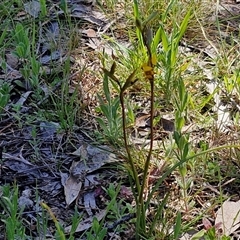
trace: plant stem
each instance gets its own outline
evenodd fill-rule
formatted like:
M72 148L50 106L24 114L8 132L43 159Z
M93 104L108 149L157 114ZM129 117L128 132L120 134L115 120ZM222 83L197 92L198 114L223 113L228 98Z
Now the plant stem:
M144 203L144 190L146 189L146 195L148 191L148 184L149 172L150 162L152 154L154 135L153 136L154 131L154 127L153 123L154 117L154 76L152 60L152 57L150 49L148 49L149 59L148 64L152 69L152 70L149 75L146 75L146 79L148 79L150 83L151 92L150 95L150 144L148 154L145 162L144 169L142 184L140 191L139 198L139 206L141 210L142 222L141 226L142 230L142 231L146 232L146 207ZM147 199L147 195L146 196L146 200Z
M136 192L138 193L134 193L135 201L136 199L136 204L138 204L138 199L137 197L140 191L141 187L140 188L140 183L137 171L132 158L130 150L128 145L126 129L126 115L125 111L124 96L124 92L121 88L120 95L120 100L122 113L122 117L123 133L124 143L127 154L128 161L130 164L131 168L133 172L133 178L136 184Z

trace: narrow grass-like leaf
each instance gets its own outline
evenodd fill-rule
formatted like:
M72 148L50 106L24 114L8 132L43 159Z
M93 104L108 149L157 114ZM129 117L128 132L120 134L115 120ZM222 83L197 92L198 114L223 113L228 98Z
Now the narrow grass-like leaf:
M6 39L7 29L6 27L2 32L1 36L0 37L0 46L3 46L3 40L5 40Z
M164 27L160 26L157 31L153 38L152 45L152 52L155 53L158 46L162 38L162 32L163 28Z
M61 0L59 6L66 16L68 12L66 11L68 11L67 2L66 0Z
M161 222L162 222L161 219L159 219L163 212L165 206L166 206L169 195L169 194L168 192L162 201L161 199L161 202L157 209L156 213L150 227L149 234L149 236L152 236L154 231L155 231L156 225L158 221Z
M46 0L42 0L38 1L40 2L41 16L44 17L47 15Z
M180 29L179 34L177 38L177 45L182 38L187 28L188 23L190 19L191 13L192 13L191 9L190 9L185 16L180 26Z
M55 236L57 240L63 240L67 239L65 237L64 230L60 223L58 221L53 212L49 206L43 202L40 202L40 204L42 207L43 208L47 210L50 216L54 222L56 227L56 234Z
M148 25L149 25L150 22L156 19L159 14L158 12L154 12L152 13L151 13L149 17L145 20L144 20L142 24L144 28L145 27Z
M102 129L104 130L108 127L102 118L96 117L96 119Z
M182 224L181 219L181 213L179 212L178 211L176 219L176 223L174 227L174 239L178 239L181 232L181 222Z
M165 31L164 31L163 27L162 28L161 26L162 30L161 34L162 33L161 35L162 45L165 52L169 51L168 50L169 45L169 41Z
M240 145L224 145L222 146L221 146L205 150L190 156L184 159L183 159L174 165L165 172L162 176L156 183L150 192L147 199L146 204L145 202L146 209L148 209L150 202L153 197L153 195L157 190L162 183L167 177L170 174L184 163L185 163L190 160L209 153L218 151L219 150L231 148L239 148L240 146Z
M186 158L187 157L189 150L189 145L190 144L186 143L183 150L183 156L181 157Z
M174 4L174 2L177 0L172 0L169 4L168 6L162 15L162 22L165 22L167 18L167 16L170 10Z
M171 46L171 54L170 54L171 56L169 60L170 60L169 64L172 70L173 67L174 69L177 59L178 47L175 47L174 42L175 41L172 41Z
M113 101L111 107L112 105L112 111L113 119L116 119L118 114L119 107L120 103L120 99L119 98L115 98L117 99L113 99L115 100Z
M139 19L139 10L138 1L136 0L134 0L134 15L135 19Z
M135 75L135 74L137 70L135 69L129 76L126 80L124 86L123 84L122 90L123 92L128 88L134 84L138 79L134 79Z
M118 78L116 77L112 74L110 73L112 72L110 72L104 68L102 68L103 71L105 75L106 75L116 82L120 87L120 84Z
M144 43L142 34L143 28L139 13L139 8L138 1L136 0L134 0L134 13L136 28L136 34L139 42L139 46L142 50L143 52L144 50Z
M109 104L110 102L111 104L111 95L110 97L109 83L108 78L105 74L103 81L103 86L104 94Z

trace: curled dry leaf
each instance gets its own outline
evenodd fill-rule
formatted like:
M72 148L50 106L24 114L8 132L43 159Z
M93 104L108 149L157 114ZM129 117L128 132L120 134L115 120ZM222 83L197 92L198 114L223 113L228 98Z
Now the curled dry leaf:
M82 187L82 182L79 178L75 177L71 174L70 175L70 176L66 178L66 174L61 174L61 181L64 187L64 190L66 203L68 206L77 198L80 191Z
M218 229L222 231L221 232L227 236L228 236L231 234L240 227L240 200L236 202L230 201L225 201L222 206L218 209L217 214L216 212L215 226L218 226Z

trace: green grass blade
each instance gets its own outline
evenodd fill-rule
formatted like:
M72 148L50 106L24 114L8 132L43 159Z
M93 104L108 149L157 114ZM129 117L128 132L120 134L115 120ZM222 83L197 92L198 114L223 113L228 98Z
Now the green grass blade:
M3 41L6 37L7 32L7 28L5 28L2 33L0 37L0 45L2 46L3 45Z
M165 52L169 51L168 50L169 45L169 41L165 31L164 31L163 27L161 27L162 29L161 40L162 38L162 45Z
M191 9L190 9L185 16L180 26L180 30L178 34L178 36L176 40L177 45L182 38L187 28L191 15L192 12Z
M151 13L149 17L145 20L144 20L142 24L144 27L148 25L152 20L156 19L156 17L160 14L158 12L154 12L152 13Z
M162 24L158 29L153 39L152 43L152 47L153 53L155 53L159 43L160 43L160 42L162 38L162 29L163 31Z
M174 4L175 0L172 0L169 4L167 8L164 12L164 14L162 14L162 22L165 22L167 18L167 16L170 10Z
M111 99L109 87L109 80L107 76L105 74L103 81L103 86L104 94L108 103L110 104L111 103Z
M174 228L174 239L178 239L181 232L181 222L182 224L181 219L181 214L179 211L177 214L175 227Z
M134 0L134 15L135 19L139 19L139 10L138 1L136 0Z
M166 206L169 195L169 194L168 192L158 207L155 215L150 227L149 234L149 236L153 235L153 233L156 227L156 224L164 210L165 205ZM160 222L162 222L161 219Z

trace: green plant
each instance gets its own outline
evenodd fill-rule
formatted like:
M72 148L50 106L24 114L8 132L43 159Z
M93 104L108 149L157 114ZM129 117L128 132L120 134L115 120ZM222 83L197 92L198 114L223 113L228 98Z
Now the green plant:
M27 239L25 232L25 228L21 220L21 216L23 209L19 209L18 202L18 187L16 186L15 185L13 191L9 185L6 185L0 188L1 195L0 206L2 207L3 211L1 214L1 220L5 225L5 234L8 240L9 239Z
M41 95L40 82L40 75L41 77L40 71L41 65L34 53L34 51L30 51L35 48L35 42L36 34L35 23L32 24L31 33L30 32L29 28L25 28L23 24L19 23L17 23L14 30L14 38L16 45L16 47L14 53L19 59L22 64L20 71L25 80L25 84L19 81L18 82L19 85L24 87L28 90L35 90L34 96L38 99L39 99Z
M96 218L95 216L93 219L93 221L92 226L90 230L86 234L88 240L101 240L105 239L107 233L107 229L102 226Z
M81 106L78 98L79 96L79 91L77 87L76 86L72 92L70 89L69 83L67 81L68 77L69 79L70 67L70 61L71 60L67 59L63 67L64 71L63 76L64 74L63 80L57 77L55 78L54 83L60 85L60 89L59 94L52 93L50 96L51 100L52 100L53 106L52 106L56 113L50 114L50 116L46 116L46 117L55 119L56 118L59 122L62 129L72 131L74 127L76 120L77 114L79 113Z
M127 89L133 85L136 81L135 77L136 69L129 75L124 84L114 75L116 67L114 62L110 70L103 69L105 76L110 77L113 82L119 87L119 95L122 112L122 123L124 142L128 161L130 165L131 171L129 175L131 183L133 180L137 187L132 186L136 204L136 237L138 240L141 236L150 237L154 230L154 226L161 213L164 205L160 204L149 231L147 231L147 218L146 214L151 197L147 194L147 202L145 202L144 196L148 191L148 178L150 166L150 162L152 154L154 125L153 126L154 114L154 91L155 79L154 72L158 61L157 54L157 49L158 45L163 38L164 34L162 26L161 25L154 35L150 26L151 22L157 17L157 13L152 13L143 23L140 19L138 2L134 0L134 13L136 21L137 31L137 35L142 52L144 52L146 56L143 60L142 68L144 72L146 81L148 81L150 85L150 145L144 165L143 175L142 179L139 178L137 170L134 164L134 160L131 152L129 146L127 132L126 110L124 97ZM188 13L185 18L178 36L175 47L173 55L177 53L176 49L181 38L186 28L190 13ZM185 162L187 159L181 159L180 162ZM152 196L152 191L149 195Z
M106 119L106 120L100 117L96 119L100 126L103 131L101 135L103 134L103 138L113 144L119 144L121 143L122 135L122 121L120 111L120 102L119 97L112 98L110 94L109 81L108 77L105 73L104 75L103 84L104 95L106 99L106 102L98 93L99 106L99 110L103 115Z
M78 225L82 219L82 215L79 215L79 213L77 209L77 207L75 207L74 215L73 215L71 220L72 224L72 229L71 227L70 233L68 239L69 240L73 240L75 239L74 236L75 233L78 226Z
M210 152L219 150L227 146L222 146L210 149L204 149L199 152L192 150L188 135L183 133L182 129L188 119L187 112L188 112L189 96L183 80L181 76L181 71L175 72L176 65L178 57L178 49L179 43L185 32L191 15L191 10L188 10L179 27L175 24L174 30L170 37L164 29L164 25L161 24L154 34L150 24L156 19L157 13L153 13L144 20L140 19L139 6L137 1L134 1L134 14L136 22L138 43L141 51L142 69L144 73L146 82L150 84L150 142L143 169L142 177L139 177L139 173L134 162L135 158L130 147L127 131L127 121L125 97L130 87L135 84L137 80L136 75L138 69L133 70L124 81L116 75L116 68L117 64L114 62L109 70L103 67L104 77L104 81L109 80L119 93L121 108L124 145L126 152L126 157L130 166L129 169L129 178L136 203L136 239L144 238L148 239L152 237L155 232L155 227L158 221L165 223L162 214L169 195L166 195L156 210L150 223L147 219L147 213L151 201L158 188L168 175L177 169L180 175L180 179L179 184L182 190L185 207L185 211L189 212L189 203L188 190L192 181L191 177L188 177L188 162L193 162L200 156L205 156ZM151 164L150 162L153 154L154 108L155 81L157 77L155 73L157 67L159 68L164 65L165 73L164 82L159 84L168 101L170 101L169 97L171 96L171 103L174 99L175 113L175 130L173 134L173 146L169 153L170 159L172 154L176 160L159 179L150 191L148 187L148 181ZM174 237L180 236L181 230L181 215L177 213L176 224L173 233ZM158 47L161 42L162 46L162 51L158 52ZM170 1L169 8L173 5L175 1ZM232 145L226 148L237 147ZM109 89L107 93L109 96Z
M41 17L45 17L47 14L47 9L46 0L40 0L40 5L41 13Z
M61 0L60 3L59 8L60 6L60 8L64 13L67 17L68 15L68 10L67 1L65 0Z
M169 64L168 66L171 71L176 61L177 50L179 42L185 32L190 13L189 11L182 23L177 38L170 43L170 42L166 40L166 35L161 25L154 35L150 26L152 21L156 18L157 12L152 13L145 21L141 21L138 2L134 0L134 14L136 21L137 31L137 35L141 51L145 56L143 59L142 68L144 72L146 81L148 81L150 86L150 146L145 160L142 181L138 175L137 170L134 164L134 160L129 147L128 139L126 130L127 128L125 105L124 97L127 89L133 85L136 81L135 76L136 70L129 75L124 84L114 75L116 67L114 62L109 72L104 68L104 74L111 78L113 82L117 84L119 88L119 95L122 111L122 124L125 147L127 154L127 158L129 162L131 170L130 176L134 181L136 185L135 189L132 185L136 203L136 213L137 217L136 221L136 238L138 239L143 234L148 237L152 234L156 220L160 215L163 205L160 205L159 210L155 216L155 220L152 222L153 224L149 233L147 233L147 221L146 212L148 208L148 204L145 203L144 195L148 190L148 177L150 166L150 162L152 154L154 125L153 126L154 114L154 91L155 79L154 72L158 62L158 56L157 49L160 41L164 42L165 51L167 51L169 46L174 47L169 50L171 57L169 58L175 62ZM168 94L171 89L168 89ZM148 201L150 201L147 196Z
M31 44L29 38L29 27L28 29L24 28L24 27L21 23L17 23L14 30L14 38L16 45L16 49L14 53L15 53L18 58L22 60L26 60L30 55L30 48Z
M160 87L161 91L163 91L166 102L170 102L173 90L177 88L177 84L179 75L178 70L177 63L179 59L178 54L179 44L187 28L188 23L191 17L192 11L188 10L182 21L180 27L177 22L173 21L172 29L170 33L168 29L166 29L164 25L167 20L168 15L172 8L177 4L175 0L169 1L169 3L164 14L161 15L161 22L159 27L156 33L156 37L154 41L161 40L160 49L158 44L155 44L158 42L153 42L154 50L157 54L158 61L157 62L157 68L162 70L157 72L155 77L156 79L156 84Z
M127 210L131 212L133 210L128 207L130 206L124 203L124 199L119 199L117 198L120 190L121 185L119 183L117 187L112 183L110 183L108 187L109 188L104 189L107 194L110 198L110 200L108 204L108 213L107 218L110 220L116 221L121 219L127 212L126 212Z
M45 210L44 208L41 208L41 203L39 200L38 190L36 193L36 207L37 209L41 209L41 214L37 214L37 219L36 223L37 227L37 231L38 233L42 233L43 235L43 236L47 234L48 230L49 215Z
M7 83L3 83L1 84L0 82L0 114L1 114L4 108L7 104L9 102L10 96L11 86Z
M180 77L178 83L178 93L175 100L176 105L175 118L175 130L173 136L174 139L177 146L177 149L174 151L178 161L184 161L185 163L184 163L179 167L179 171L181 179L182 180L178 181L179 184L183 192L183 197L185 205L185 211L187 212L189 209L188 204L188 200L187 191L189 188L192 181L191 177L187 177L187 165L186 161L184 160L189 156L190 152L190 149L189 136L185 134L186 135L182 134L182 129L185 124L185 119L187 119L187 110L188 102L189 98L184 85L183 81Z
M50 216L54 222L56 228L55 237L56 240L65 240L66 238L63 227L62 226L56 218L54 214L49 206L43 202L40 203L41 207L47 210Z
M226 97L228 98L234 94L237 99L240 95L240 71L238 70L236 70L233 74L226 76L223 77L224 88L226 89Z
M199 240L204 238L206 240L217 240L215 239L222 240L229 240L232 238L229 236L218 236L217 232L216 231L216 227L214 226L206 230L207 229L202 229L202 230L193 235L191 239L194 240Z

